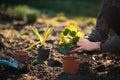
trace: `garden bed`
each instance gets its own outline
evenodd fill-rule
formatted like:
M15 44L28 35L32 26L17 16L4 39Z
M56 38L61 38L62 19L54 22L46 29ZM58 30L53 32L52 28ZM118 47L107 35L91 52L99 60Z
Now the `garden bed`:
M17 69L6 65L0 65L0 80L119 80L120 78L119 73L120 75L120 61L119 57L115 57L117 56L113 54L115 53L110 53L92 52L87 52L77 53L77 54L80 58L80 62L79 69L78 73L74 75L64 73L63 70L62 66L62 62L61 60L64 55L60 54L59 49L58 51L59 34L62 30L64 26L56 26L55 30L52 34L48 39L47 44L52 44L53 46L50 53L51 53L50 57L46 60L42 62L38 62L37 59L37 50L36 46L33 48L29 50L28 49L29 55L28 59L25 63L21 63L25 65L22 66L21 64ZM18 26L14 26L14 28L12 29L9 29L5 35L1 34L0 35L0 59L5 59L10 61L14 60L14 58L13 51L23 49L29 46L32 42L37 41L37 38L31 33L30 29L26 26L22 28L18 28ZM45 25L45 24L33 24L31 25L36 25L36 28L41 32L39 33L43 33ZM21 35L16 35L14 34L19 33L19 31L23 31ZM10 30L12 30L14 33L11 32L12 35L8 34L8 31L10 34ZM6 28L4 28L4 31L8 29ZM14 29L17 28L17 31ZM15 37L12 36L15 35Z

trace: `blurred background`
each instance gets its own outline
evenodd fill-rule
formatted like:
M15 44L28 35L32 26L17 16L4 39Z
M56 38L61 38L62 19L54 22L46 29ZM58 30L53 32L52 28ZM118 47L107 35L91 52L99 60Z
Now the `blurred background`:
M20 1L12 0L13 1L7 0L2 0L0 1L1 3L1 8L4 7L16 7L21 6L21 8L23 8L22 6L25 6L31 8L38 9L40 11L45 11L49 13L49 11L52 11L56 13L60 13L62 12L66 14L67 15L73 15L77 16L75 15L80 16L78 15L85 16L89 16L96 17L101 3L101 0L96 0L98 1L94 0L51 0L53 1L49 0L18 0Z
M88 53L83 51L82 54L80 51L80 68L79 70L80 74L74 75L69 75L62 73L61 60L64 55L58 54L60 53L58 43L59 45L60 37L60 33L66 25L71 25L71 24L76 26L86 35L84 36L89 35L96 25L96 20L101 8L102 2L102 0L0 0L0 60L4 59L12 61L14 58L14 50L23 50L28 47L32 47L29 51L29 57L27 61L26 63L25 61L26 68L19 69L11 68L7 67L7 65L0 65L0 80L49 80L53 80L55 77L55 80L106 80L120 80L120 61L118 56L118 58L113 55L113 54L97 52L92 52ZM32 45L38 43L39 39L39 37L34 34L31 28L31 26L36 28L39 32L43 39L44 37L45 36L41 34L44 34L47 25L51 25L55 27L55 29L52 33L47 39L46 43L52 44L51 57L43 63L41 60L40 64L36 59L38 54L37 49L39 46ZM88 54L83 54L86 53Z
M11 28L12 27L17 26L17 28L23 27L28 24L36 24L34 23L43 24L50 24L56 26L65 26L69 24L72 24L80 27L80 29L86 33L86 35L90 33L93 28L94 28L96 23L96 19L99 13L101 5L102 5L102 1L100 0L0 0L0 28L2 29L6 27L7 25L7 28Z
M4 13L10 17L19 18L17 17L22 18L24 15L24 17L29 16L38 17L38 12L39 14L39 16L43 13L50 17L56 16L60 14L66 15L64 16L71 18L72 16L72 18L80 16L87 17L97 17L98 13L100 9L101 3L103 1L99 0L16 0L18 1L14 0L0 0L0 13L2 14L3 10L4 11L6 12Z

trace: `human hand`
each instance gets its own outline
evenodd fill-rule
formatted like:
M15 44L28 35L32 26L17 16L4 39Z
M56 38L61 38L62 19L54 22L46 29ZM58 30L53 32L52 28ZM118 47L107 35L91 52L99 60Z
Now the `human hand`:
M78 40L77 45L78 47L72 50L71 49L71 53L85 50L88 51L99 50L100 48L100 42L92 42L87 39L79 39L79 42Z

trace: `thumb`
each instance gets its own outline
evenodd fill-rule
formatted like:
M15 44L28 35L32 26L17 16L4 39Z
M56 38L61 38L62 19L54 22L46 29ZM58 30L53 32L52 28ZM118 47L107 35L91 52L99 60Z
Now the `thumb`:
M78 48L71 50L70 53L79 52L77 51L81 50L81 47L78 47Z

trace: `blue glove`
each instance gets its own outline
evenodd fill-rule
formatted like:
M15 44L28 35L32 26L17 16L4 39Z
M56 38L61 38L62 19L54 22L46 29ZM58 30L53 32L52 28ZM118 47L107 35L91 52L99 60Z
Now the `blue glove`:
M3 64L5 64L12 67L17 68L19 64L19 62L15 60L11 62L6 60L0 60L0 65Z

